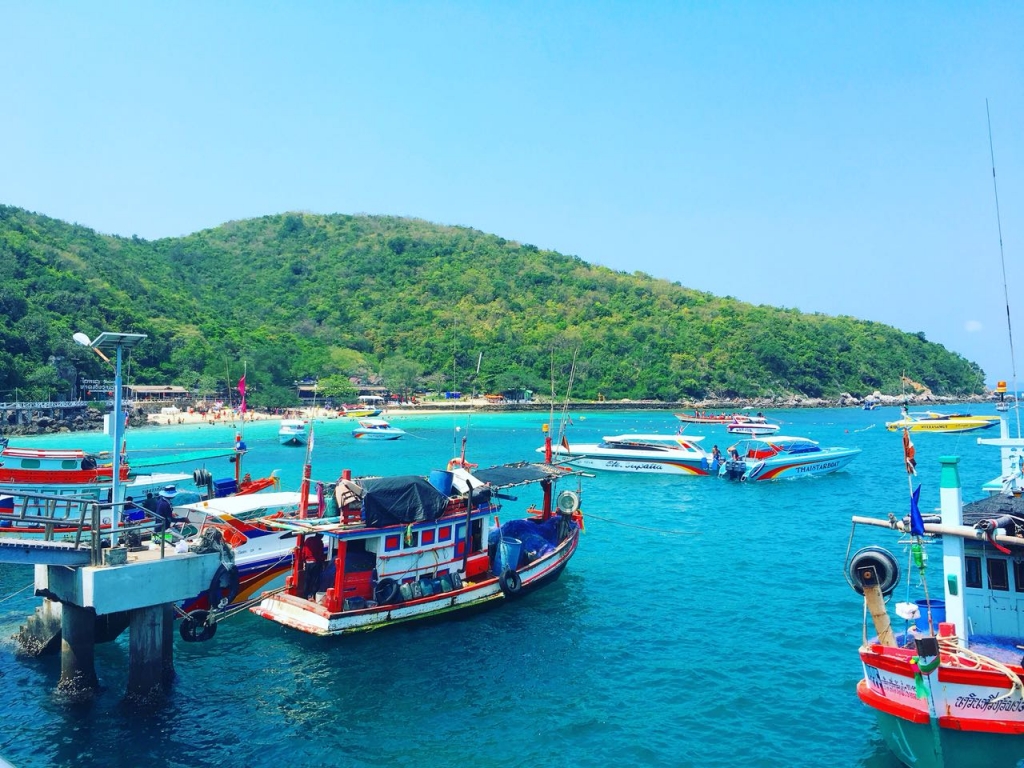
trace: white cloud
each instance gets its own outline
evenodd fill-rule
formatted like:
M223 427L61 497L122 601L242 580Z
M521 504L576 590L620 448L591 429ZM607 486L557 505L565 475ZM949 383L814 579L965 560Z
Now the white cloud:
M982 322L975 320L968 320L965 325L965 330L970 333L979 332L983 329Z

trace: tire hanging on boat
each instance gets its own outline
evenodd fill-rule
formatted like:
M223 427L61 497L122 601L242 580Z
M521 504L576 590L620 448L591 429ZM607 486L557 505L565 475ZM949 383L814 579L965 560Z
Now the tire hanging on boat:
M210 620L210 611L202 610L194 610L184 616L179 625L179 634L185 642L204 642L213 638L217 629L217 623Z
M860 594L864 594L864 587L878 586L883 596L889 596L898 584L900 579L900 570L898 562L888 550L878 546L868 546L855 553L850 562L849 573L854 590Z
M238 568L232 563L226 564L222 562L218 567L212 579L207 594L209 605L211 611L221 610L231 604L238 593L240 586ZM221 591L225 587L228 591L227 597L222 597Z
M499 587L506 597L511 598L518 596L521 592L522 586L522 582L518 573L514 570L510 569L505 569L499 577Z
M391 578L383 578L377 582L374 588L374 598L377 603L381 605L385 605L395 603L400 601L400 587L397 581Z

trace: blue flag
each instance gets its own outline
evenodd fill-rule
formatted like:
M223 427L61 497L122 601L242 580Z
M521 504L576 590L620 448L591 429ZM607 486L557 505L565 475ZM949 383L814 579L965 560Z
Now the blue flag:
M920 485L912 492L910 515L910 532L912 535L919 536L925 533L924 523L919 508L919 500L921 487Z

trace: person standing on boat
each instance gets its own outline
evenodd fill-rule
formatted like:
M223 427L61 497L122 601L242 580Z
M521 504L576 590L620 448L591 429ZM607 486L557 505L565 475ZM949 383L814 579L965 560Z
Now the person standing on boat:
M721 462L721 454L719 449L717 445L714 445L712 452L712 460L713 464Z
M326 560L326 553L323 541L323 534L317 533L312 536L307 536L304 540L302 551L305 565L304 576L305 599L313 599L317 593Z
M159 493L154 506L154 513L158 521L157 531L162 532L167 530L171 524L179 521L174 517L172 500L176 495L176 489L173 485L164 487Z

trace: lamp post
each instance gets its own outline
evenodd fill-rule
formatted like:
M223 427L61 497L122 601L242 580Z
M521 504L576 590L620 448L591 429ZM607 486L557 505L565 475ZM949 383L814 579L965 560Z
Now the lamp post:
M129 350L148 337L144 334L137 334L104 332L91 341L84 333L76 333L73 337L75 342L92 349L108 363L109 359L100 350L104 348L116 351L115 364L113 417L113 434L111 508L111 544L115 543L121 515L120 498L120 490L121 448L124 429L124 416L122 412L122 384L121 373L123 350Z

